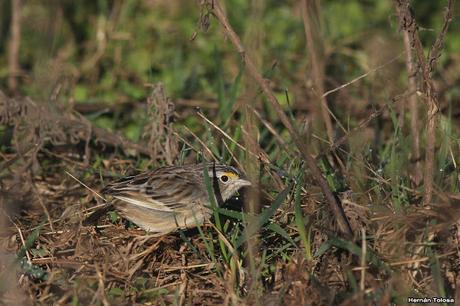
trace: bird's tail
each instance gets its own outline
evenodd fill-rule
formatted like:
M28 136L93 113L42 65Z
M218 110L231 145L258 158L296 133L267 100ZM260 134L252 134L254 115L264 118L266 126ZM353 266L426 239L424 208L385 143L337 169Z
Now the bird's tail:
M108 212L114 209L113 205L112 204L108 204L100 208L95 211L88 217L83 221L83 225L86 226L93 225L98 222L99 219Z

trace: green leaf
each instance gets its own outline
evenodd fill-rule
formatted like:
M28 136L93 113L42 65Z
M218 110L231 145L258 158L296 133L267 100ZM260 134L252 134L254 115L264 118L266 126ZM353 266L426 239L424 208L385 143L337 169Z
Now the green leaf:
M77 306L79 305L78 300L78 296L76 295L74 295L72 299L71 305L73 306Z
M109 290L108 294L112 296L123 296L124 294L124 290L120 289L122 288L114 287Z
M318 249L314 255L315 258L319 258L320 257L332 247L332 243L328 240L324 242L323 242Z
M48 279L48 275L46 271L40 267L35 265L30 262L24 257L20 259L18 263L22 270L27 274L38 280L46 280Z
M82 85L76 85L74 91L74 98L76 102L88 102L88 90L86 86Z
M269 221L269 220L275 213L278 209L284 202L291 190L294 183L290 183L284 190L279 193L275 199L270 207L262 211L263 212L259 215L258 222L258 226L260 227L262 226Z
M219 213L220 214L224 215L237 220L241 221L245 219L244 215L246 215L242 212L240 212L227 209L218 207L217 210Z
M276 223L270 223L267 227L267 229L271 230L271 231L276 233L287 240L288 241L297 248L298 247L296 243L282 227Z
M18 260L19 259L21 259L26 255L26 251L30 249L34 244L37 239L38 239L40 232L46 221L43 221L27 238L25 241L24 245L22 246L17 255Z
M109 217L112 223L115 223L118 218L118 215L116 211L110 211L109 213L108 211Z

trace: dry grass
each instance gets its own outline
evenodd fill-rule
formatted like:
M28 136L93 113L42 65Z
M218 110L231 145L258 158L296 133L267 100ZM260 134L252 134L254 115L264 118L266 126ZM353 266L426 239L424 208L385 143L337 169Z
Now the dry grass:
M300 249L263 225L259 247L255 251L255 272L249 269L245 244L235 251L232 230L227 229L224 236L220 235L215 227L205 227L202 232L196 230L155 238L111 215L96 227L82 227L82 221L97 205L99 198L64 171L68 171L96 190L114 173L123 173L136 167L132 160L114 159L110 148L97 146L97 142L90 141L91 156L104 155L98 172L86 167L83 161L87 146L69 145L59 151L43 140L43 146L32 154L6 153L3 166L9 174L2 178L2 207L8 211L1 243L5 251L2 263L2 283L3 299L8 305L20 299L24 304L36 303L121 304L131 303L152 304L251 304L260 299L267 303L292 305L296 304L369 303L373 300L383 304L390 300L401 302L416 289L424 295L438 295L441 287L454 292L460 271L457 246L460 238L457 229L460 212L455 205L455 199L444 195L439 197L439 202L431 208L413 206L395 214L391 206L368 207L366 198L375 196L373 191L345 193L340 196L346 214L355 233L355 240L345 240L334 234L336 226L324 206L324 201L316 189L299 189L299 201L303 216L309 216L305 223L309 242L301 243L295 223L295 195L288 196L287 202L275 214L270 222L281 226ZM218 241L227 242L231 260L226 260ZM38 176L31 171L34 158L42 171ZM235 220L228 219L226 225L235 224ZM306 248L314 255L305 257ZM362 241L360 233L365 233L367 239ZM378 184L390 184L382 179ZM270 204L271 199L261 201ZM414 195L416 190L407 190Z
M405 305L408 297L443 296L460 300L460 218L457 163L459 134L448 114L437 111L448 109L449 79L438 97L433 72L447 30L449 10L430 58L418 58L423 67L414 78L417 69L409 62L424 52L418 44L415 56L407 53L411 43L418 43L417 28L402 22L412 20L403 1L397 1L403 29L407 30L404 49L379 60L362 75L332 86L323 70L336 59L326 58L315 66L315 73L295 89L304 97L308 83L318 89L301 105L283 105L274 85L260 72L257 51L246 49L218 2L202 1L200 28L207 30L211 19L221 27L245 65L248 96L238 97L239 75L235 80L225 102L200 99L169 99L161 85L154 85L147 102L118 105L72 105L58 102L55 97L49 102L0 94L1 161L0 166L0 246L0 303L7 305L21 304L92 305L221 305ZM255 188L230 201L226 210L220 209L214 222L199 228L154 238L111 211L96 226L83 226L83 220L103 202L96 192L114 178L161 165L200 162L204 159L231 162L247 172L253 181ZM100 128L80 113L102 112L113 114L136 111L143 114L138 141L129 140L117 133ZM428 98L428 117L413 119L401 105L411 99L411 109L417 108L415 95L420 99ZM407 76L426 84L420 92L412 81L408 88L390 79L403 73L411 71ZM314 31L316 23L302 10L309 45L320 39ZM310 122L322 116L326 122L324 132L312 128ZM423 122L430 122L427 136L414 129ZM303 107L314 102L319 106L315 115L304 111ZM446 67L446 75L456 80L455 68ZM415 144L408 136L410 132L420 138ZM421 177L422 164L429 176ZM321 57L321 49L309 57ZM11 77L13 90L19 85ZM103 59L104 47L96 60ZM422 149L425 143L431 144L427 151ZM329 119L328 107L334 112ZM338 114L343 107L348 113ZM450 65L458 67L458 59ZM411 121L411 130L404 128ZM185 124L191 118L195 124Z

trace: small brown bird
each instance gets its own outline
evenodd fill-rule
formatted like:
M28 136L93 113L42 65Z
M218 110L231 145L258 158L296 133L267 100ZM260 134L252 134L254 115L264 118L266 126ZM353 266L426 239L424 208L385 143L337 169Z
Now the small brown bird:
M91 224L108 211L114 208L125 218L147 231L163 235L178 229L192 228L202 224L210 219L212 211L206 186L204 180L204 166L209 176L212 185L217 186L213 183L218 182L218 188L212 188L215 194L218 189L224 202L230 198L242 187L251 185L236 168L220 164L209 163L205 165L201 164L177 166L168 166L130 176L109 184L100 192L113 198L108 205L98 210L85 220L84 224Z

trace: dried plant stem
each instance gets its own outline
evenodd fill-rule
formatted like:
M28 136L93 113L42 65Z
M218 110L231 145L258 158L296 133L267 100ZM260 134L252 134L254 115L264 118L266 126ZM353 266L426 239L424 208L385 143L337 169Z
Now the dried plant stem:
M419 185L423 177L421 161L420 144L419 126L417 97L414 93L408 97L410 114L410 127L412 139L412 159L415 163L414 173L413 174L414 180L416 185ZM406 51L406 65L408 76L408 88L409 92L415 93L417 89L416 80L416 70L409 35L406 30L403 35L404 42L404 46Z
M434 188L433 186L434 184L435 154L436 130L436 121L437 117L436 115L438 110L436 104L434 100L430 99L429 102L429 108L427 114L428 116L427 121L426 142L427 140L426 147L425 165L424 172L424 190L423 205L430 205Z
M31 261L32 263L31 258L28 248L27 248L25 240L22 232L19 226L14 222L10 219L10 221L16 228L18 232L22 245L23 249L24 248L27 259L30 264Z
M319 4L316 0L302 0L301 2L302 16L305 32L309 58L312 69L315 95L318 97L319 101L321 115L324 123L329 141L332 145L334 138L333 128L330 114L330 110L325 96L323 95L325 90L324 87L324 48L319 31L320 31L319 20L320 19Z
M437 94L432 77L432 73L440 56L443 46L444 39L453 16L454 0L449 0L444 19L444 23L442 28L429 52L428 56L425 58L423 47L418 32L418 27L410 8L410 4L408 0L395 0L396 8L399 18L401 28L406 32L409 37L411 46L414 51L421 69L421 75L423 83L423 93L427 102L427 113L426 146L424 174L424 188L423 205L430 205L432 198L434 187L435 152L436 136L436 126L437 114L439 110Z
M9 68L8 87L12 93L16 93L18 88L18 83L17 78L19 74L20 70L19 61L19 53L21 37L21 0L11 0L11 21L10 26L11 30L9 43L8 50L8 70Z
M212 6L212 12L221 25L225 33L242 57L246 69L250 76L258 83L266 97L283 124L289 132L302 155L313 177L319 185L325 196L335 217L340 230L344 235L352 236L352 231L347 218L344 213L341 205L335 198L314 159L310 153L308 148L304 141L302 140L285 113L267 82L258 71L254 63L248 55L238 36L229 23L223 11L220 6L219 1L215 0Z
M366 268L367 270L366 264L367 248L366 233L366 229L362 227L361 234L362 242L361 247L362 251L361 258L361 273L360 286L360 290L364 292L365 288Z
M259 130L255 118L255 114L250 110L260 104L261 100L258 90L253 84L253 80L250 77L244 76L243 81L245 96L242 102L242 137L244 144L248 152L258 152L259 156L251 154L245 154L245 168L248 176L253 183L255 188L250 188L246 194L245 208L251 216L246 221L245 234L248 238L246 244L247 255L245 259L248 265L250 277L248 279L248 294L251 299L257 299L260 293L261 289L260 267L264 264L261 260L261 252L262 246L259 232L260 228L256 228L253 232L255 222L252 216L259 214L261 210L260 195L261 188L260 183L260 170L261 162L266 163L270 159L261 148L257 140ZM263 66L261 50L262 52L263 30L263 14L266 0L250 0L250 17L252 21L247 30L243 39L250 52L251 58L258 69Z

